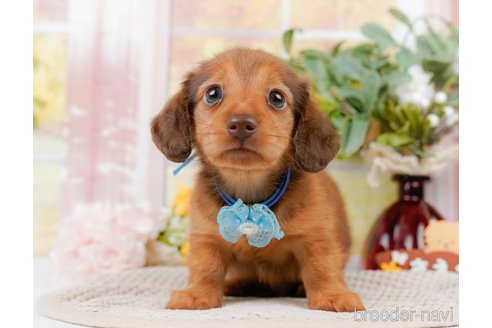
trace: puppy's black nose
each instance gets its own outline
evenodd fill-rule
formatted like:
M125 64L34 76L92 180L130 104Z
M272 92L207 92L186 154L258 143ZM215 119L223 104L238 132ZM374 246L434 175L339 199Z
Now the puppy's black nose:
M257 128L257 121L253 116L245 114L240 114L231 116L227 124L227 130L230 135L241 140L241 141L252 136L255 132Z

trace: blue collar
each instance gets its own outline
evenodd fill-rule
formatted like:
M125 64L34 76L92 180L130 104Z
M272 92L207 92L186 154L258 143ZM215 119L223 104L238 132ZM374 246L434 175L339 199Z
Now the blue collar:
M289 183L291 175L291 170L292 169L288 168L285 174L284 179L279 187L271 197L260 203L270 208L276 204L280 199L285 192ZM230 207L238 201L224 191L223 191L219 184L215 181L216 188L219 194L224 201Z
M288 168L283 181L281 185L271 197L261 203L256 203L248 205L244 204L241 199L236 200L222 190L216 182L216 188L219 194L226 204L219 211L217 217L217 222L219 226L219 231L222 237L228 242L235 243L240 239L242 235L245 235L250 246L261 248L267 246L273 238L279 240L284 237L284 233L281 228L278 220L274 213L270 208L277 203L285 192L290 180L291 172L290 168Z

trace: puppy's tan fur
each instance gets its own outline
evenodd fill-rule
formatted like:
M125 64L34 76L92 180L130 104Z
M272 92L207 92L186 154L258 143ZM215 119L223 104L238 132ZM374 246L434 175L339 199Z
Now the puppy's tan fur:
M285 63L276 57L258 50L237 49L225 52L202 64L188 75L181 88L169 101L151 123L153 139L158 148L172 161L182 162L190 155L192 146L197 149L201 163L201 167L192 196L190 213L191 221L189 268L190 272L188 289L174 292L167 305L168 309L206 309L220 306L224 295L307 296L309 308L333 311L351 311L364 309L358 295L348 290L343 277L343 268L347 259L350 241L343 201L336 185L323 169L335 155L339 147L339 137L310 97L308 84L297 76ZM280 240L273 239L264 249L249 246L244 236L235 244L227 242L220 236L216 219L219 209L224 205L214 186L218 182L229 194L248 203L260 202L267 199L278 187L288 166L292 169L292 178L287 190L278 203L272 208L286 236ZM258 128L252 137L240 142L227 133L226 125L231 116L238 114L249 114L257 120ZM268 104L267 97L271 89L281 92L287 103L285 110L277 110ZM205 93L213 86L221 86L224 98L218 103L211 105L204 101Z

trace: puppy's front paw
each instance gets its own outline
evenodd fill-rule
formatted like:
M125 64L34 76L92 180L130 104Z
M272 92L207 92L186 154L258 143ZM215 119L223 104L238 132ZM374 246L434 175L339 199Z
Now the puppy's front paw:
M220 295L208 292L189 289L185 290L173 291L169 300L166 306L166 309L181 309L198 310L202 310L219 307L221 306L221 300L222 296Z
M340 312L346 312L361 311L366 310L362 303L359 297L356 293L346 291L344 292L335 293L327 294L319 294L312 297L308 297L308 305L310 309L329 311Z

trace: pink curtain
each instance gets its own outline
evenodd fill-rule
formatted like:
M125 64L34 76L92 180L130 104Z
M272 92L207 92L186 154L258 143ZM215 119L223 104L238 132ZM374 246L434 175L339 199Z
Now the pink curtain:
M168 23L166 6L167 1L107 0L72 0L69 9L70 30L69 45L69 57L67 81L68 89L68 107L64 129L66 142L65 171L62 188L62 214L67 215L77 203L101 202L110 204L147 201L157 206L163 203L163 171L165 162L152 145L149 132L150 119L164 102L167 76L167 61Z
M447 219L453 221L459 220L459 163L457 162L444 169L443 171L436 174L427 191L427 198L443 215ZM451 21L458 26L459 23L458 0L444 1L440 0L427 1L428 13L443 17ZM459 143L459 136L453 136L449 142L452 143Z

